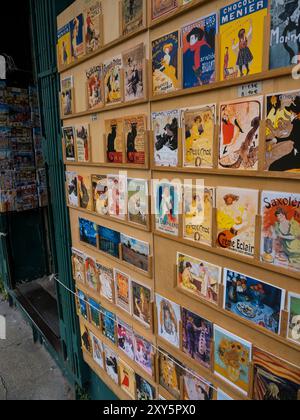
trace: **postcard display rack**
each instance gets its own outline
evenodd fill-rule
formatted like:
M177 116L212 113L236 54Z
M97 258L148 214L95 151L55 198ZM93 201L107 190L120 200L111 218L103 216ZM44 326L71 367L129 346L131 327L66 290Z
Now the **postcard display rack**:
M85 360L120 399L298 399L300 395L299 309L300 279L300 237L299 128L300 98L299 79L292 77L292 47L298 55L296 37L290 37L289 54L279 39L284 27L285 6L271 0L232 3L228 0L154 1L112 1L78 0L58 17L58 55L61 77L62 142L66 168L66 190L72 234L74 279L77 292L76 299L82 334L82 347ZM299 18L298 2L295 1L291 22ZM145 216L148 207L158 211L156 216ZM296 34L293 23L284 32ZM147 189L152 192L151 199L147 198Z

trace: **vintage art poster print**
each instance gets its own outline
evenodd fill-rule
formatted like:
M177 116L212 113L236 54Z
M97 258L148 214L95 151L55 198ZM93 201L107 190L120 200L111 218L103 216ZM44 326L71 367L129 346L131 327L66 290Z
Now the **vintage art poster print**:
M281 316L281 311L284 310L285 302L285 291L270 284L231 270L224 269L224 309L246 320L262 327L276 334L280 334Z
M155 20L175 10L179 5L179 1L177 0L151 0L152 16L152 20Z
M179 235L179 219L181 203L181 195L182 185L168 182L153 181L154 200L155 210L155 216L156 230L170 235L177 236Z
M127 180L125 175L107 175L108 191L108 212L110 216L115 217L122 219L125 219L126 215L126 206L127 184Z
M62 131L63 131L64 151L64 156L67 162L75 162L76 158L75 136L75 134L74 127L63 127Z
M114 273L112 268L110 268L98 263L97 268L99 276L100 291L100 296L112 303L114 303Z
M134 335L133 328L131 327L120 319L118 317L118 345L119 349L123 351L131 360L134 360L135 355L134 344Z
M146 115L136 115L138 116L126 117L124 119L124 132L126 148L126 163L129 163L141 165L145 165L146 159L145 147L145 143L147 140Z
M104 344L105 364L106 372L111 379L118 385L119 384L118 365L118 356L116 352L111 349L111 348L105 345Z
M222 268L208 263L202 260L197 259L181 253L177 253L177 265L178 287L198 298L203 299L211 303L218 304L219 298L219 286L221 282Z
M159 95L173 92L181 88L180 77L179 54L179 34L177 30L175 32L165 35L157 39L152 42L152 91L153 95Z
M103 25L102 16L102 5L100 1L95 1L85 12L85 35L86 53L89 54L99 49L103 44L103 30L102 23Z
M83 14L80 14L70 22L71 40L71 47L72 61L74 61L82 57L85 53L84 29L84 18Z
M91 298L88 299L90 316L90 321L96 328L100 328L100 321L101 305L93 299Z
M114 271L115 287L115 295L116 305L122 309L129 313L131 313L131 281L129 276L115 269Z
M260 138L260 126L262 117L263 97L255 97L257 98L246 99L230 102L220 104L220 133L219 156L219 169L225 169L248 170L258 170L258 154Z
M288 295L288 312L289 316L288 325L287 338L300 346L300 294L290 293Z
M200 168L213 168L213 147L215 134L216 114L216 105L209 105L194 109L187 109L182 112L183 147L183 167Z
M223 249L227 249L236 253L250 257L254 257L255 251L256 216L258 213L258 191L256 190L231 188L227 187L218 187L216 203L217 211L217 246Z
M91 177L88 175L84 176L82 175L78 175L77 180L78 178L78 189L79 203L79 207L86 210L92 211L93 207L92 193L91 188Z
M92 246L95 247L97 246L97 225L94 223L88 220L81 218L79 218L79 227L80 241Z
M183 351L190 357L195 360L201 365L209 369L211 365L212 348L213 334L213 324L210 322L192 312L189 311L183 307L182 312L182 319L183 341Z
M99 287L99 280L97 268L96 260L88 256L87 256L85 260L85 269L86 281L86 285L93 290L98 291Z
M96 362L99 367L103 369L104 367L104 353L103 344L94 334L90 332L90 336L92 344L93 356L94 361Z
M144 62L145 52L145 48L144 44L139 44L139 45L124 53L122 58L124 67L124 98L125 102L128 102L143 99L145 95L145 88L144 84L145 80L145 67Z
M97 214L105 216L108 215L108 191L107 176L105 175L92 175L92 185L94 205L94 210Z
M181 306L157 294L156 295L156 307L157 313L158 331L158 335L176 348L180 348L180 341L181 332L180 328L181 324Z
M220 67L221 73L220 75L221 81L242 77L259 73L263 71L264 39L264 30L266 23L266 18L268 11L268 0L244 0L246 1L233 3L225 7L220 10Z
M128 207L128 220L133 223L146 227L148 223L149 211L148 180L128 178L127 181Z
M277 0L270 0L271 4L271 24L270 47L270 69L275 69L295 65L299 62L300 48L300 5L298 0L291 0L287 1Z
M255 348L253 357L254 369L254 385L253 400L258 401L294 401L299 400L300 382L300 370L299 366L292 365L274 356L259 349Z
M146 380L142 377L140 375L136 374L136 390L137 400L140 401L151 401L156 400L156 390L154 386L153 386Z
M135 373L133 369L128 365L120 359L119 360L119 371L120 385L121 389L127 393L132 399L135 399L135 387L136 389L135 382Z
M184 185L183 188L183 232L184 239L190 240L196 242L205 244L211 246L213 241L212 234L213 210L215 200L215 189L207 187L200 187L189 185Z
M300 90L296 91L267 95L266 100L266 170L271 171L300 172L300 121L298 117L300 110Z
M136 319L149 329L152 324L152 294L151 289L137 282L132 280L131 285L132 289L131 294L132 292L132 307L133 317Z
M104 84L105 100L105 104L108 105L119 103L122 101L122 78L121 71L123 64L121 54L108 61L104 62L103 68L104 74Z
M102 65L98 65L90 68L86 71L87 95L87 101L89 110L100 108L104 106L103 82L103 69Z
M85 255L83 252L78 250L74 248L72 248L72 258L73 278L76 282L84 284L85 282Z
M70 24L67 24L58 30L57 37L58 38L57 51L59 67L63 67L68 65L71 64L71 41L70 28Z
M118 164L123 163L124 145L124 124L123 119L119 118L118 119L108 120L105 121L105 131L106 143L107 163L114 163Z
M152 113L152 125L154 140L154 163L156 166L177 167L179 158L178 153L180 118L180 114L179 110L172 110L168 111L164 111L156 113Z
M215 64L216 60L215 53L215 46L216 36L218 29L218 21L217 14L215 13L211 15L198 20L188 25L181 28L181 41L183 52L183 89L191 88L215 82L216 78L216 71Z
M77 294L78 304L78 312L84 319L88 320L88 311L87 298L85 294L80 290L79 289Z
M154 373L154 354L152 346L152 344L142 337L140 335L134 334L134 350L135 356L134 360L148 375L152 377Z
M112 256L118 259L120 255L119 251L119 247L121 239L121 237L120 233L111 229L102 226L98 226L99 236L99 247L100 251L101 251Z
M148 272L150 267L149 268L150 247L149 243L144 242L134 238L128 236L124 234L121 234L122 256L122 260L138 268L143 271Z
M102 334L107 338L113 343L116 344L116 315L113 313L109 311L104 308L102 308L101 318L102 322L101 321L102 329Z
M214 326L214 338L215 342L214 351L214 371L215 375L221 378L242 392L243 394L248 395L250 388L250 366L252 359L252 344L244 340L217 326Z
M141 28L144 24L144 20L143 16L144 12L144 0L122 0L121 5L122 14L121 18L122 20L122 35L125 36L136 31Z
M72 76L65 78L61 80L61 111L62 117L65 117L73 114L75 110L74 86L74 82Z
M262 218L261 247L261 257L262 261L272 264L276 266L281 266L293 270L300 271L300 194L273 192L263 191L261 204Z
M68 205L75 207L79 207L78 188L77 172L66 172L66 181L67 197L67 201Z
M192 371L185 371L183 377L183 401L209 401L213 400L213 385L208 383L207 381L203 379L194 372Z
M76 149L77 161L80 163L86 163L90 162L90 135L89 124L83 124L75 127L76 141Z
M168 391L175 399L180 399L180 386L181 378L183 374L183 366L180 361L179 361L169 354L161 348L159 350L159 381L160 385Z

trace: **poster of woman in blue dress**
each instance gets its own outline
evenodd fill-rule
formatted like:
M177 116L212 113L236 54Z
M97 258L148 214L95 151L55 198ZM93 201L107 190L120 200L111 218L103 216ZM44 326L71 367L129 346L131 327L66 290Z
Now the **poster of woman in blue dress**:
M217 32L217 15L215 14L203 18L182 28L181 29L181 36L183 52L183 88L191 88L211 83L215 81L215 39Z

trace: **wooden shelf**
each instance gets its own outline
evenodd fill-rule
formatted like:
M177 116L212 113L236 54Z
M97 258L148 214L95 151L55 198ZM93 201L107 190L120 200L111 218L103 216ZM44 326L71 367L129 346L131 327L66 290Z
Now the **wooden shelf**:
M73 162L65 161L64 164L66 166L71 166L86 167L99 168L104 167L102 168L121 169L142 170L149 170L148 166L145 168L144 166L136 164L120 164L101 162L93 162L87 163Z

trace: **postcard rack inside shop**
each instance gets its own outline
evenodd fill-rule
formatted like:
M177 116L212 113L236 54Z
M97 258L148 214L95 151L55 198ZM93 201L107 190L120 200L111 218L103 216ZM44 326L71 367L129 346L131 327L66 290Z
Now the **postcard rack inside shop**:
M70 215L73 272L84 360L120 399L228 399L300 399L300 394L300 281L300 153L299 138L300 92L297 74L297 24L300 14L298 1L291 1L290 10L275 0L233 2L222 0L119 1L77 0L58 17L58 41L57 52L61 82L62 149L66 173L66 199ZM284 30L291 35L289 48L278 41ZM279 386L270 381L270 375L279 381Z

